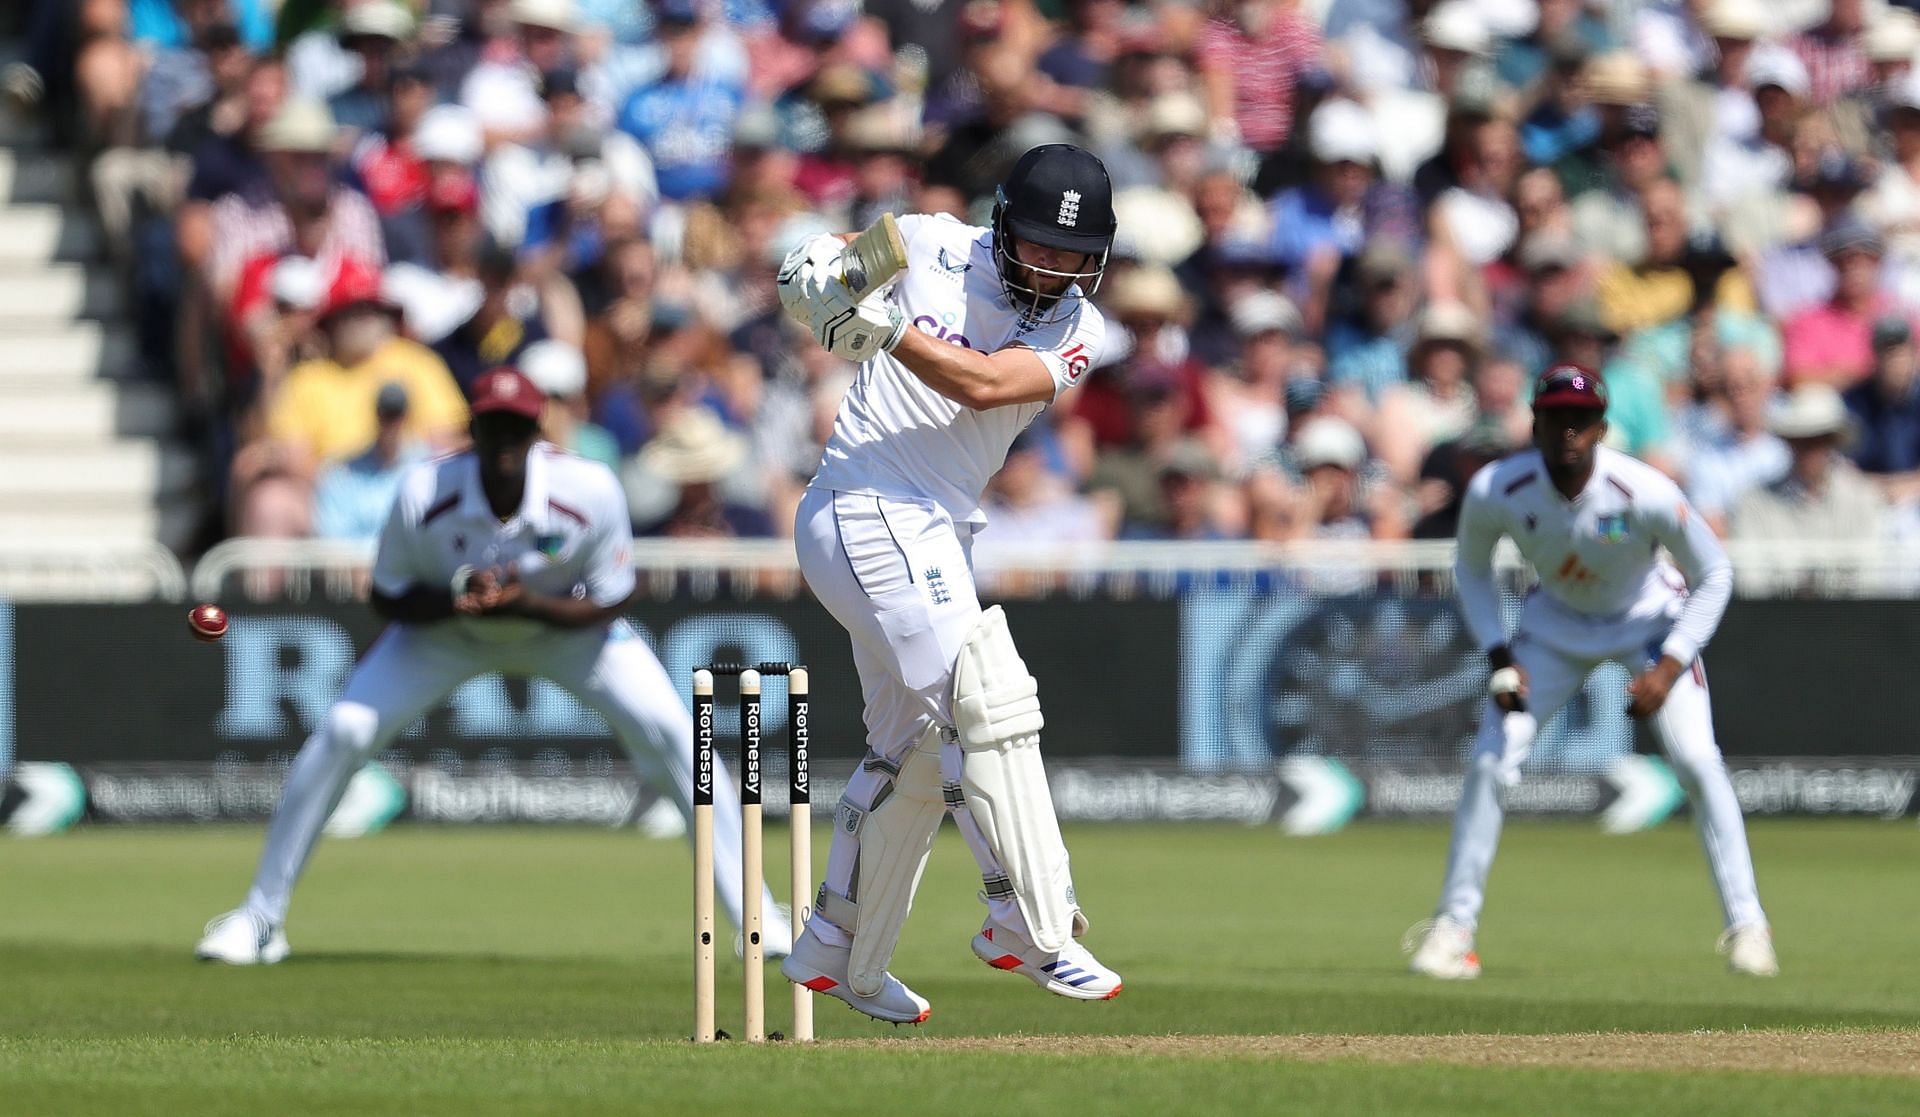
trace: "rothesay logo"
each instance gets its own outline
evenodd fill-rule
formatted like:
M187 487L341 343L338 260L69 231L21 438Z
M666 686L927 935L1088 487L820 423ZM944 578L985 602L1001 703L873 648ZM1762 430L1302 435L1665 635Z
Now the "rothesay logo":
M1070 228L1076 227L1081 199L1081 195L1078 191L1068 190L1063 193L1056 224Z

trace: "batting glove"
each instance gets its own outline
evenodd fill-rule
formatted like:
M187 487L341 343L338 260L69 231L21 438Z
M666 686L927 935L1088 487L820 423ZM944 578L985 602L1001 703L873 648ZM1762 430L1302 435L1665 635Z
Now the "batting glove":
M843 296L837 300L837 308L821 323L815 335L820 344L836 356L854 363L863 362L880 352L890 352L904 335L907 325L903 308L882 294L875 294L862 303L853 304ZM833 308L836 301L829 299L829 307Z
M786 313L817 336L825 319L842 310L844 306L827 307L832 294L845 295L842 258L845 246L837 236L822 234L806 241L789 253L776 277L779 298Z

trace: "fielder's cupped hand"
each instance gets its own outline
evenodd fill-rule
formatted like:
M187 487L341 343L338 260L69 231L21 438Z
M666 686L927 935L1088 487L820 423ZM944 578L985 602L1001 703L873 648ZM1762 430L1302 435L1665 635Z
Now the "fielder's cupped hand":
M464 615L475 616L501 615L512 612L522 600L524 592L516 571L511 568L485 570L475 573L469 581L466 592L455 600L456 611Z
M1630 700L1626 711L1631 717L1643 719L1652 716L1662 708L1673 686L1685 668L1672 656L1662 656L1660 660L1642 672L1629 682L1627 690Z

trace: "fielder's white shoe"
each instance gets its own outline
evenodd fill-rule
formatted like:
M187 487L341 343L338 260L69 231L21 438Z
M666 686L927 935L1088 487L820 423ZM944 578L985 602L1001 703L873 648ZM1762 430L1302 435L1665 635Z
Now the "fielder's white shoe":
M1753 923L1730 929L1722 934L1716 948L1728 957L1728 967L1731 972L1763 977L1778 976L1779 966L1772 942L1770 928L1764 923Z
M203 961L215 961L233 965L272 965L288 957L289 947L282 928L249 910L242 908L221 915L207 924L194 956Z
M1059 953L1047 952L989 918L972 941L972 949L977 956L994 968L1019 973L1049 992L1072 999L1095 1001L1112 999L1123 990L1121 975L1102 964L1083 946L1071 939Z
M786 904L775 904L772 908L766 909L763 914L762 941L763 957L770 961L783 959L792 953L793 933L791 923L791 908ZM736 958L744 958L744 933L736 931L734 949Z
M1402 950L1411 955L1410 972L1441 980L1468 980L1480 976L1480 963L1474 948L1474 932L1451 916L1442 916L1415 924L1403 937Z
M804 930L780 969L784 977L816 992L840 999L856 1010L875 1019L896 1024L924 1022L930 1015L930 1004L891 975L887 975L880 991L870 998L854 993L847 983L851 947L833 947L823 944L809 931Z

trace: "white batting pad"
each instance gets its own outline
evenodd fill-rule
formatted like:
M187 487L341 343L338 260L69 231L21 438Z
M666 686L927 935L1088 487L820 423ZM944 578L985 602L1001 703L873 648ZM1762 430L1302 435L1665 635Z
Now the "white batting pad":
M995 606L986 609L962 648L955 667L953 712L962 752L961 785L969 811L1009 879L1034 944L1055 953L1070 942L1078 909L1070 875L1068 854L1061 837L1039 749L1039 731L1044 725L1034 681L1013 643L1002 608Z
M877 996L885 985L888 967L928 859L935 834L945 814L937 731L931 731L904 756L900 771L871 807L862 811L843 799L836 824L851 831L858 841L857 894L849 899L857 910L851 922L836 917L835 904L823 905L827 916L853 932L848 982L854 992L865 997Z

